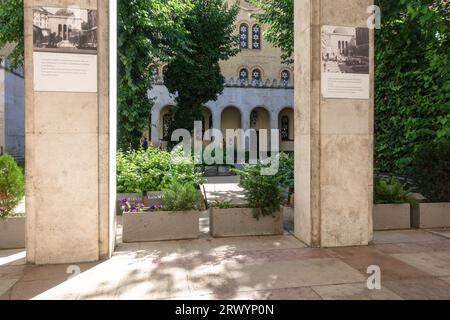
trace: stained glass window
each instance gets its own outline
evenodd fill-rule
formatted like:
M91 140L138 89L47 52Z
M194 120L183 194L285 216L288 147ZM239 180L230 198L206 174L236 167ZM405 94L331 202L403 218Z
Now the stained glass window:
M261 80L262 76L261 70L257 69L254 69L252 73L252 80L259 81Z
M249 73L247 69L244 68L240 70L239 74L239 78L241 82L243 82L247 80L248 80L249 76Z
M240 27L240 48L247 49L249 46L249 29L248 25L245 24L241 24Z
M255 49L261 49L261 27L258 25L254 25L252 28L252 48Z

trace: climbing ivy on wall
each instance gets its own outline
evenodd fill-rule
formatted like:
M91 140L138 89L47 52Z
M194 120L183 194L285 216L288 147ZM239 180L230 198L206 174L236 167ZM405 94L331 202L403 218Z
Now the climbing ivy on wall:
M423 155L422 148L432 143L440 143L442 148L450 138L450 87L449 76L450 24L449 1L421 0L380 0L376 3L382 8L382 29L376 31L376 69L375 76L376 88L375 103L376 109L375 134L376 138L375 149L376 169L380 171L409 176L413 174L416 158Z

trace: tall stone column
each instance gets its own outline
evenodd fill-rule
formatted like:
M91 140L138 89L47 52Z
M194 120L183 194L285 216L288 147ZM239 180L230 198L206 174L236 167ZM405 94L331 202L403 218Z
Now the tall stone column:
M91 0L24 0L25 28L26 157L27 257L28 262L38 264L73 263L99 260L110 256L114 247L115 155L115 125L115 109L109 98L111 93L115 94L114 80L110 84L109 73L110 42L109 29L109 1ZM85 11L80 17L90 24L99 26L96 32L97 45L97 62L92 64L90 68L79 73L91 74L86 79L90 86L76 81L63 83L54 80L52 85L35 80L38 73L40 77L49 77L48 68L54 68L50 73L70 80L76 72L66 72L67 68L79 69L85 60L94 61L91 54L86 55L75 51L68 55L54 48L53 52L40 50L39 55L39 62L33 47L33 9L43 6L51 11L55 8L68 9L78 13L76 8L93 10L97 10L96 16L90 11Z
M151 121L151 140L153 144L153 146L158 147L160 144L160 112L159 108L155 108L152 110Z
M367 245L372 239L373 175L373 130L374 92L373 88L374 52L373 29L369 33L369 83L366 88L369 93L368 97L360 98L345 98L346 93L339 98L324 98L321 87L325 80L322 76L322 53L326 45L326 39L322 35L323 26L335 26L367 28L368 13L367 8L372 4L372 0L297 0L295 4L295 147L296 154L295 217L295 235L309 245L316 247L331 247ZM330 53L329 58L335 57Z

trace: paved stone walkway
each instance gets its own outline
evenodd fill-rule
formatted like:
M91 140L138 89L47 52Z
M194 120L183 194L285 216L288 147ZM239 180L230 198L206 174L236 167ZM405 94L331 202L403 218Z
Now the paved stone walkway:
M204 186L208 201L212 202L216 200L222 201L227 200L231 202L236 205L245 205L246 202L243 190L239 185L240 177L236 176L229 176L225 177L208 177L206 183L202 186Z
M379 232L375 234L375 244L368 247L360 247L329 249L318 249L308 248L289 234L276 237L256 237L217 239L206 237L193 241L179 241L127 244L120 244L112 259L99 263L89 263L76 266L63 265L51 266L37 266L25 265L25 253L21 250L0 251L0 299L7 299L311 299L450 299L450 231L399 231ZM382 290L368 290L366 284L367 277L366 270L369 265L379 265L382 273ZM68 272L77 272L78 267L81 273L70 279Z

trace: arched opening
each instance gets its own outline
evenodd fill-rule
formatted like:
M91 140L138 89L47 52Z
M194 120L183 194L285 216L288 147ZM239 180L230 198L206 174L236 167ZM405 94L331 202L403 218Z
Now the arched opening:
M202 136L204 137L204 141L210 141L210 137L206 137L205 134L206 131L213 128L213 119L211 110L207 107L204 107L202 113Z
M225 147L233 143L233 141L226 141L226 130L228 129L232 129L234 130L242 128L241 115L241 111L237 108L233 106L229 106L222 111L221 118L221 130L223 135L224 143ZM236 139L239 141L234 141L235 146L239 145L240 141L239 137Z
M170 113L171 109L173 106L169 105L164 107L163 107L160 112L160 117L159 121L160 125L160 132L159 134L160 138L159 145L162 149L167 147L167 142L169 138L168 135L169 135L170 117L171 117Z
M256 107L251 111L250 116L250 128L256 130L257 139L257 143L256 145L258 152L268 150L270 137L268 136L264 139L265 143L260 146L260 142L262 137L260 131L264 129L267 130L267 135L269 135L270 127L270 115L268 111L263 107ZM252 145L253 147L253 142Z
M280 151L294 151L294 139L295 135L294 128L294 108L288 107L280 111L278 118L278 122L280 133Z

